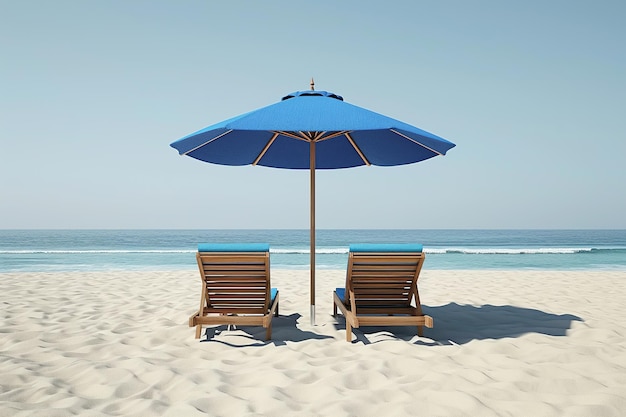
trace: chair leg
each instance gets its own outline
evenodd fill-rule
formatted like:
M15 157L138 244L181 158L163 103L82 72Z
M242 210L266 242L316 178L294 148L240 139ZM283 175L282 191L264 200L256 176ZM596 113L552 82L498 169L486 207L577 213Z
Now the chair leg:
M196 325L196 331L195 338L198 339L200 338L202 329L202 325Z
M346 320L346 340L347 342L351 342L352 340L352 327L350 323Z
M422 337L423 335L423 326L417 326L417 332L418 336Z
M266 329L266 341L271 339L272 327L271 320L270 322Z

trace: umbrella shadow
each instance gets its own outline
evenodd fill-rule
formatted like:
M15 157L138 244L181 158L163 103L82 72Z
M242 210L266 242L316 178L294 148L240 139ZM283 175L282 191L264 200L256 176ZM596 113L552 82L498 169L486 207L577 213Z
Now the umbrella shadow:
M570 314L557 314L549 313L539 310L508 305L486 305L478 306L450 303L446 305L433 307L423 306L424 314L432 316L434 320L434 329L424 329L424 337L417 340L414 344L429 345L442 345L465 344L473 340L478 340L512 338L531 333L543 334L549 336L566 336L574 321L583 322L583 318ZM365 333L373 333L378 332L391 333L394 337L409 341L415 337L416 331L414 326L398 327L363 327L354 330L357 341L367 344L372 343ZM341 324L345 324L343 317L342 317Z
M446 305L435 307L423 307L424 313L432 316L435 321L435 327L427 330L431 339L441 342L464 344L474 340L497 339L517 337L530 333L535 333L550 336L566 336L574 321L584 321L580 317L570 314L555 314L533 309L507 305L486 305L478 306L450 303Z
M206 328L206 338L200 342L211 342L224 344L233 347L265 346L271 344L278 346L286 345L286 342L301 342L307 340L314 340L333 339L333 337L302 330L297 326L297 322L303 316L297 312L288 316L282 315L273 318L272 323L272 336L271 340L265 341L265 329L259 326L237 326L235 328L224 325L214 327ZM221 335L227 336L230 334L237 337L237 343L231 342L222 338L218 339L214 337Z

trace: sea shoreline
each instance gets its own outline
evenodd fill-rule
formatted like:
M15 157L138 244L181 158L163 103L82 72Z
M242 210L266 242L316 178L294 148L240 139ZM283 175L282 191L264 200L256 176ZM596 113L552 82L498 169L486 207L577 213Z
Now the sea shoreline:
M307 270L310 262L309 230L226 230L36 230L0 231L0 272L25 272L34 270L44 272L107 270L169 270L195 268L195 252L199 242L262 242L270 244L271 266L280 269ZM316 248L316 266L319 271L346 268L350 243L366 242L387 243L422 243L426 254L425 268L450 270L463 269L481 270L485 269L528 270L626 270L626 230L410 230L344 230L322 229L317 231Z

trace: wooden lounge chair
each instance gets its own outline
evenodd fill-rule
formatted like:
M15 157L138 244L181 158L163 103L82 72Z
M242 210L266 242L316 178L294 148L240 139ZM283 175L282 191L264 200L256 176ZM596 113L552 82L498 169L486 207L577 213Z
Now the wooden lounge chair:
M272 316L278 316L279 292L270 286L270 257L268 244L199 244L196 256L202 283L202 289L199 310L189 318L189 327L196 327L196 338L200 337L203 325L242 325L263 326L266 330L266 341L271 338Z
M407 244L361 244L350 246L345 287L336 289L333 293L333 314L336 318L338 307L346 319L346 340L350 342L352 338L352 328L363 326L417 326L418 335L423 336L423 326L433 328L433 318L423 314L418 291L417 282L425 257L421 245Z

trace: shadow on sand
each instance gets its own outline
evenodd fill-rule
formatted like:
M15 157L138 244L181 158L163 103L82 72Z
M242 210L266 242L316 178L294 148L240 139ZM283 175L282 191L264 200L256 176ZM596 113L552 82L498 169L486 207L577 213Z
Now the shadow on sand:
M423 310L425 314L432 316L434 320L434 329L424 329L424 338L417 340L414 344L431 345L465 344L473 340L498 339L516 337L530 333L536 333L551 336L566 336L568 330L574 321L583 321L580 317L569 314L558 315L538 310L507 305L499 306L490 305L476 306L452 303L442 306L432 307L424 306ZM382 332L389 333L395 337L408 341L415 337L417 330L413 327L384 327L362 327L353 331L356 336L355 342L372 343L366 334ZM338 315L337 329L345 329L345 320L342 315ZM426 341L430 338L433 342Z
M272 339L265 342L265 329L259 326L237 326L236 330L231 328L231 330L225 325L214 327L206 328L206 339L200 340L203 342L210 342L221 343L232 347L243 346L264 346L271 344L278 346L284 345L288 342L299 342L307 340L314 340L333 339L333 337L302 330L298 328L297 321L302 317L301 314L295 313L287 316L281 315L272 319ZM216 339L215 336L222 335L226 336L230 334L237 337L236 343L234 338L232 342L223 339Z

